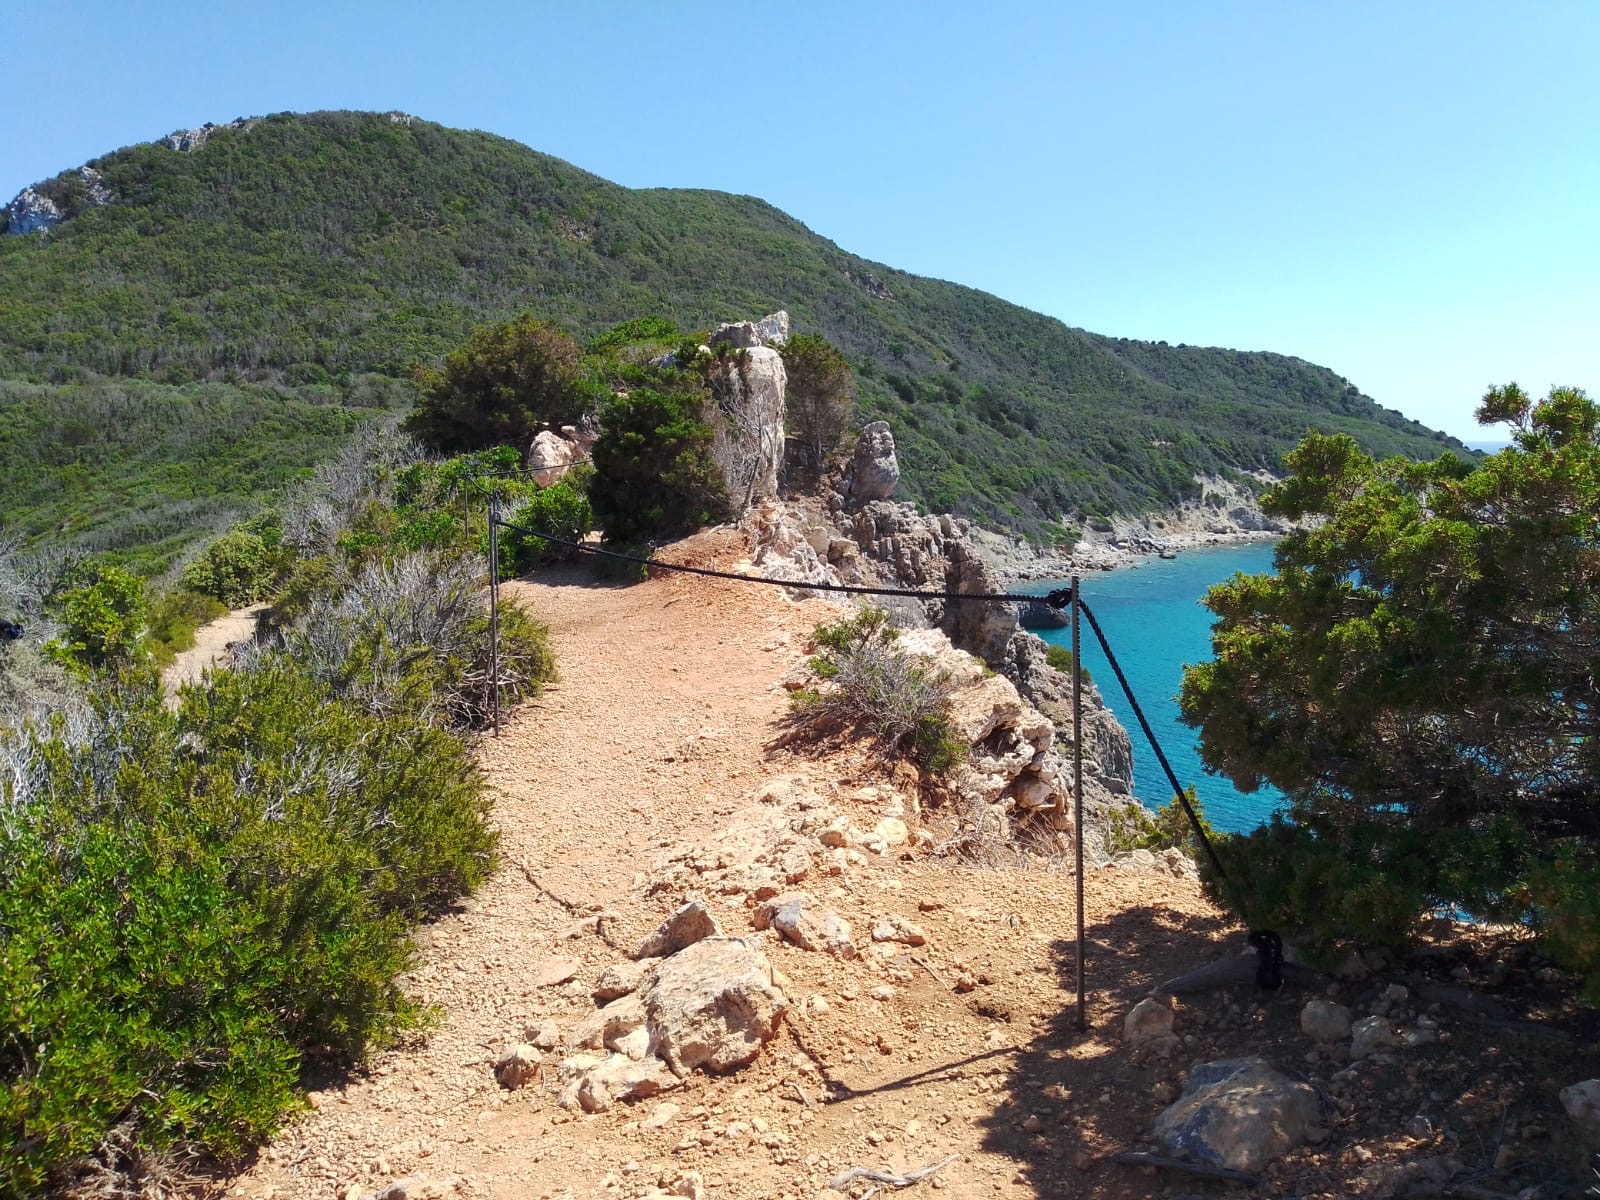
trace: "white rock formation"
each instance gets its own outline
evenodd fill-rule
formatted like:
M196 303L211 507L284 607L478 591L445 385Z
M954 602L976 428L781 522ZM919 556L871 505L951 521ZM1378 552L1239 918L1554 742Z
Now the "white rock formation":
M841 490L846 502L857 505L892 497L901 475L893 434L888 424L882 420L868 423L860 432L855 449L846 470Z
M721 470L730 497L741 512L757 501L776 496L784 443L785 394L787 378L781 354L768 346L756 345L719 362L708 377L715 403L712 423L715 435L712 453Z

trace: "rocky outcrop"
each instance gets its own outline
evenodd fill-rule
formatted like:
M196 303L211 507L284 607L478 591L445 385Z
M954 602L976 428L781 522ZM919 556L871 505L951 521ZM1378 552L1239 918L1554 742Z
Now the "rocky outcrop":
M196 128L177 130L155 143L170 150L186 153L192 152L203 147L213 134L220 130L233 130L248 129L257 122L253 119L240 118L221 124L207 122Z
M1020 633L1008 643L1004 672L1017 682L1020 692L1054 722L1065 744L1063 753L1070 754L1072 733L1072 676L1049 665L1046 644L1034 634ZM1131 795L1133 775L1132 747L1128 732L1106 705L1096 685L1087 679L1082 686L1085 774L1115 796Z
M901 474L892 431L886 422L876 421L868 424L860 431L854 451L845 471L841 492L845 503L855 505L890 499L897 487Z
M758 344L721 359L710 370L708 380L715 402L713 456L721 470L729 495L742 510L756 501L776 496L784 442L785 393L787 378L781 354L776 349ZM756 328L749 321L740 327Z
M664 1061L680 1077L696 1069L722 1072L752 1061L775 1034L789 1003L775 985L769 961L742 937L715 937L701 940L658 965L639 995L646 1015L650 1053Z
M714 349L722 345L734 350L781 346L786 343L791 333L788 312L781 310L754 321L725 322L716 327L707 338L707 345Z
M542 487L550 486L561 479L578 456L576 446L553 431L545 430L536 435L528 453L528 466L536 482Z
M85 166L78 169L76 182L69 174L56 180L54 184L25 188L4 208L4 221L0 225L8 236L22 236L53 227L84 209L104 206L113 203L114 197L98 171L91 167ZM57 188L57 194L67 193L70 198L65 209L42 189Z
M52 227L63 219L62 212L54 202L34 188L25 188L10 202L5 211L5 233L11 236L22 236Z

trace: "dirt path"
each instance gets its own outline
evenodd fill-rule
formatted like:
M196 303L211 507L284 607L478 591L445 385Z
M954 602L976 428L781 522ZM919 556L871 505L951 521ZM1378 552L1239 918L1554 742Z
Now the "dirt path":
M541 1081L513 1092L496 1085L491 1063L543 1021L567 1031L594 1008L594 982L683 898L684 887L663 885L662 862L697 844L701 869L720 865L713 837L760 806L748 793L766 779L796 773L864 829L889 812L920 822L871 756L851 749L818 758L773 748L787 705L777 680L805 654L807 633L834 610L770 590L677 576L628 587L597 585L577 573L507 587L550 625L563 680L516 713L479 755L496 794L504 867L464 908L422 932L423 964L408 984L441 1012L425 1041L378 1055L368 1071L312 1094L314 1106L228 1186L231 1196L361 1198L408 1177L407 1195L538 1198L699 1196L724 1200L839 1200L826 1183L853 1166L904 1172L959 1156L909 1195L929 1190L956 1197L1146 1196L1196 1190L1194 1182L1113 1164L1110 1154L1140 1140L1193 1061L1262 1052L1326 1077L1339 1063L1319 1058L1298 1032L1301 994L1218 996L1178 1006L1182 1048L1167 1058L1134 1059L1119 1045L1122 1017L1152 983L1210 959L1239 938L1187 881L1108 868L1087 878L1089 1030L1075 1025L1072 879L1066 872L973 870L903 847L880 853L841 852L804 887L851 923L860 955L850 961L803 951L758 933L791 1005L781 1033L753 1065L723 1077L695 1076L674 1092L589 1115L560 1108L554 1051ZM1462 1095L1455 1056L1385 1067L1365 1112L1332 1143L1284 1161L1275 1194L1337 1195L1380 1154L1439 1153L1399 1131L1438 1094ZM703 890L725 932L750 936L753 899L708 884ZM870 930L888 914L920 923L928 942L917 949L871 941ZM687 551L706 565L732 561L734 543L711 536ZM938 835L943 817L935 810L921 818Z
M179 688L185 684L198 681L206 670L220 661L234 643L245 641L254 636L258 617L267 605L258 604L230 612L198 629L194 646L177 654L174 660L163 672L163 684L168 696L175 696Z

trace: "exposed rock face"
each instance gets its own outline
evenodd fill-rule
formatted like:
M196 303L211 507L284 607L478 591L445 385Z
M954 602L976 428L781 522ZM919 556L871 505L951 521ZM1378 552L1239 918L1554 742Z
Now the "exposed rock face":
M789 314L783 309L755 321L725 322L717 327L708 337L708 343L712 348L723 344L735 350L780 346L786 343L790 334Z
M846 470L842 491L847 503L860 504L887 499L892 496L901 475L892 432L887 422L877 421L869 424L860 431L854 453Z
M1287 1076L1257 1056L1198 1064L1191 1070L1188 1087L1179 1100L1161 1114L1155 1124L1155 1138L1165 1152L1201 1164L1254 1171L1309 1140L1321 1127L1325 1102L1313 1086Z
M21 236L49 228L59 223L63 218L61 211L56 204L46 196L30 187L22 190L10 203L5 210L6 220L5 232L11 236Z
M699 941L658 965L640 995L646 1013L650 1052L664 1060L679 1077L695 1069L723 1071L751 1062L775 1034L789 1003L774 984L769 961L741 937L714 937Z
M1133 771L1132 749L1128 733L1108 707L1093 681L1086 681L1082 688L1085 771L1086 778L1093 779L1112 795L1125 796L1131 794ZM1022 633L1009 642L1007 659L1002 669L1017 682L1020 691L1055 723L1063 746L1063 754L1070 754L1072 733L1072 676L1048 665L1046 644L1035 635Z
M758 345L720 363L713 371L710 381L715 404L713 456L721 469L730 497L743 509L758 500L775 496L785 439L783 427L787 378L781 355L776 349Z
M177 152L192 152L204 146L213 133L221 129L235 130L251 128L256 122L251 119L240 118L223 124L207 122L200 127L175 131L156 143Z

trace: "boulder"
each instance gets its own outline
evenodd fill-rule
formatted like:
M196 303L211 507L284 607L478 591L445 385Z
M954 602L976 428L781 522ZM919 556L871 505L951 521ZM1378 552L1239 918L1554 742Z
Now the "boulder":
M789 1003L774 984L769 961L744 939L718 936L702 939L657 965L640 995L645 1008L651 1053L662 1058L680 1077L697 1068L720 1072L749 1063L776 1033Z
M665 958L705 938L717 936L720 931L714 918L709 912L703 900L697 897L692 897L663 921L657 929L640 943L633 956L636 960L650 958Z
M1195 1163L1253 1172L1322 1133L1327 1102L1315 1088L1278 1070L1260 1057L1249 1057L1198 1064L1191 1070L1188 1086L1178 1100L1158 1116L1153 1134L1164 1153Z
M801 892L788 892L764 902L756 911L754 923L758 930L770 928L803 950L825 952L840 958L855 958L856 952L849 924L834 911L820 907L808 894Z
M602 971L592 994L597 1002L604 1004L635 992L641 984L646 972L657 960L652 957L638 961L613 964Z
M876 421L868 424L860 432L853 455L846 469L843 484L843 493L847 501L857 505L877 500L887 500L893 495L901 474L892 431L886 422Z
M1350 1036L1352 1027L1352 1015L1349 1009L1342 1005L1324 999L1314 998L1306 1003L1300 1015L1300 1027L1304 1035L1318 1042L1336 1042Z
M550 430L543 430L535 436L528 452L528 465L535 481L541 487L547 487L562 479L571 465L581 457L575 443Z
M633 1058L642 1058L648 1037L624 1043L632 1034L645 1028L646 1016L644 1007L637 994L629 994L616 999L582 1020L572 1030L567 1041L572 1049L605 1049L622 1053L637 1048L638 1053L629 1055Z
M621 1054L614 1054L577 1074L563 1089L558 1102L565 1108L581 1108L584 1112L593 1113L607 1111L616 1101L646 1099L681 1085L681 1080L660 1060L653 1058L634 1061Z

